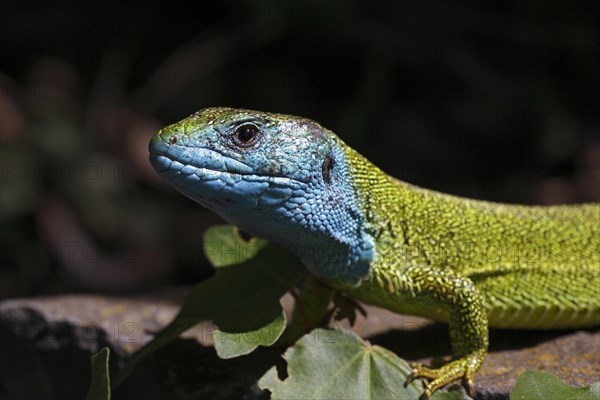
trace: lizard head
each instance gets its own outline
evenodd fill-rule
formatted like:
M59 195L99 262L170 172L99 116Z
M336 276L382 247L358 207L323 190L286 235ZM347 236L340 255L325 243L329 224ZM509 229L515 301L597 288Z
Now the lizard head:
M230 108L207 108L199 111L179 122L164 128L153 137L149 145L150 161L157 172L174 188L247 232L285 245L298 254L313 271L326 277L340 277L339 263L345 268L364 258L372 257L372 246L365 246L361 239L363 220L355 190L352 185L345 156L345 146L339 138L315 122L305 118ZM368 270L356 267L348 279L355 281L362 279ZM324 257L331 259L326 265L318 265Z

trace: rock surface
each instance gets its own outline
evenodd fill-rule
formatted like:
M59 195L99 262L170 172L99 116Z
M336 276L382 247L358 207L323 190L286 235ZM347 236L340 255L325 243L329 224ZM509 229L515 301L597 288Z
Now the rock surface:
M89 356L105 346L111 348L111 371L118 370L127 355L139 348L174 317L187 290L179 288L152 294L129 297L111 297L99 295L65 295L41 298L8 300L0 303L0 398L9 400L50 399L82 399L87 391L90 373ZM113 393L113 399L223 399L236 398L251 399L268 398L255 385L256 380L275 363L282 365L279 349L263 349L236 361L218 359L211 345L214 326L208 322L196 327L142 363L127 381ZM496 331L491 332L491 353L476 376L478 399L505 399L519 374L528 369L537 369L553 373L571 385L584 386L600 379L600 331ZM373 343L386 347L405 359L431 362L432 358L420 359L424 355L433 356L435 361L451 352L446 327L417 317L402 316L366 305L369 319L359 317L353 330ZM284 298L285 309L291 309L292 299ZM338 323L342 327L349 327L344 323Z

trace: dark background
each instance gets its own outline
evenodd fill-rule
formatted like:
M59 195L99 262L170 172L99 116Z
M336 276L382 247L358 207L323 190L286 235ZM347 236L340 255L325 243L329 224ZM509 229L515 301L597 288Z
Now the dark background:
M153 132L205 106L230 106L302 115L319 121L390 174L414 184L459 195L504 202L552 204L600 200L600 62L599 7L597 2L545 1L522 0L517 2L379 1L358 2L338 1L217 1L186 4L171 2L62 2L3 1L0 6L0 299L66 292L138 292L168 285L196 283L211 272L200 250L203 231L221 219L162 185L147 162L147 143Z

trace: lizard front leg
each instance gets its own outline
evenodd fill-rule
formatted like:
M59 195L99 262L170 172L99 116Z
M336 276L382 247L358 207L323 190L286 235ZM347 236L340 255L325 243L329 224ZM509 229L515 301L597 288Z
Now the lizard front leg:
M488 343L488 322L481 295L475 287L471 280L453 271L425 266L411 266L390 275L391 271L387 270L385 274L390 284L386 285L388 289L393 288L402 299L406 299L415 306L423 305L428 308L435 307L441 307L448 311L449 319L449 329L453 355L453 360L439 369L428 368L420 364L413 364L412 374L407 378L406 384L417 378L424 378L428 380L423 397L428 398L437 390L447 384L460 379L470 395L474 396L473 378L476 371L483 361L487 353Z

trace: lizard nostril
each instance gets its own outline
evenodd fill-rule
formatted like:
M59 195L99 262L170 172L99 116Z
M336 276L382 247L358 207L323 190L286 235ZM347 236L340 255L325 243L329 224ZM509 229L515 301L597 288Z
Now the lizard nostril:
M170 144L176 144L177 142L177 137L175 136L170 136L168 140Z

